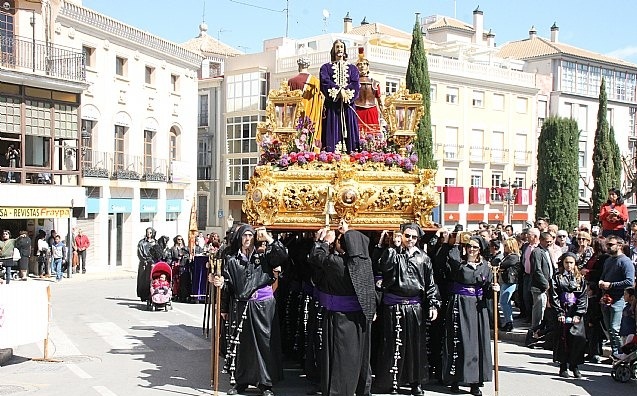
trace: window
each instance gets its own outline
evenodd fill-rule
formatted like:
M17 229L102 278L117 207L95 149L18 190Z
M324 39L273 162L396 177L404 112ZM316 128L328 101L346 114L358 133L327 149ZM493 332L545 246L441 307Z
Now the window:
M569 118L574 118L574 107L573 103L571 103L565 102L563 105L563 109L565 109L562 112L563 116Z
M484 95L485 95L483 91L473 91L473 96L472 103L473 107L482 108L484 107Z
M585 168L587 164L586 157L586 151L587 146L586 141L579 141L578 159L579 167L581 168Z
M13 43L14 31L14 13L15 11L13 1L13 0L8 2L10 8L7 10L0 6L0 36L2 39L0 43L1 57L2 55L3 62L15 63Z
M158 199L159 197L159 191L158 189L140 188L140 198L143 199Z
M95 49L91 47L87 46L83 46L82 49L84 57L85 65L87 67L93 67L96 65L95 58Z
M125 170L125 138L126 128L123 126L117 125L115 126L114 147L114 170Z
M473 170L471 174L471 186L474 187L482 187L482 177L483 179L482 171L477 171Z
M255 167L257 163L257 157L253 157L251 158L232 158L227 160L227 173L226 195L245 195L245 186L249 183L249 179L253 173Z
M538 127L541 128L543 124L545 119L547 118L548 112L548 102L545 100L539 100L538 103Z
M588 76L588 71L589 65L577 64L577 72L576 76L577 84L577 93L583 95L588 95L588 82L587 84Z
M153 85L155 82L155 68L150 66L145 66L145 84L149 85Z
M198 138L197 167L197 180L212 180L212 136L201 136Z
M470 161L483 161L483 157L484 147L483 143L484 139L484 131L482 130L475 129L471 131L470 144Z
M175 161L179 160L178 144L179 144L178 140L179 136L178 130L174 127L171 127L169 134L169 160L171 161Z
M452 104L456 104L458 103L458 99L459 89L457 88L451 87L447 87L446 102Z
M172 92L178 92L179 90L179 76L172 73L170 79Z
M526 165L530 163L530 158L526 158L531 156L527 152L527 138L528 138L526 133L522 132L523 133L516 133L515 138L515 145L516 149L514 152L514 158L515 164Z
M578 186L578 193L580 198L586 198L586 187L584 183L583 177L585 177L585 175L580 175Z
M576 63L567 61L562 61L561 74L561 91L571 93L575 93L576 89L575 88L575 77Z
M588 109L587 105L579 105L577 117L577 122L579 130L584 132L585 134L588 130Z
M209 77L214 77L221 76L222 74L222 70L221 63L217 62L211 62L213 61L209 62Z
M491 161L497 163L504 163L506 160L504 145L504 137L505 133L502 131L493 131L492 139L490 143L492 148L490 149L491 155Z
M492 172L492 176L491 185L492 187L490 191L490 199L494 202L501 201L501 198L497 191L493 188L497 188L501 186L502 178L502 173L498 172Z
M25 138L25 165L28 166L51 168L50 154L51 144L51 138L49 137L27 135Z
M257 131L257 126L260 120L258 116L252 115L253 116L233 117L227 119L227 153L231 154L246 153L256 153L257 151L256 137Z
M92 166L93 162L94 155L93 150L93 136L95 125L95 121L82 119L81 122L82 139L81 143L83 148L82 160L85 164L84 167L88 167ZM82 137L86 133L87 137Z
M127 59L122 57L117 56L116 59L116 63L115 67L116 75L123 77L127 77Z
M226 107L227 112L251 111L260 110L265 110L269 88L268 79L268 73L264 72L254 72L237 75L227 76Z
M499 111L504 111L505 105L505 98L503 94L493 94L493 109Z
M446 186L450 186L455 187L457 184L457 170L448 168L446 170L445 168L444 179L444 185Z
M458 127L446 127L446 132L444 150L444 159L454 159L458 157L458 146L457 142L458 136Z
M525 182L526 178L525 174L516 174L515 177L514 182L518 187L516 188L519 188L524 189L526 184Z
M397 92L399 84L398 80L389 79L389 77L386 81L385 86L385 95L390 95L396 92Z
M615 79L616 83L615 87L616 97L617 100L625 101L626 99L626 73L624 72L617 71L615 75Z
M607 111L607 120L610 128L614 126L614 112L612 108L608 108Z
M143 135L143 170L144 174L150 174L154 173L153 163L152 159L152 155L153 149L152 151L154 132L148 130L144 130Z
M208 97L207 93L202 95L199 95L199 114L198 118L199 122L198 124L200 127L207 126L208 126L208 114L209 110Z
M637 138L637 134L636 127L637 123L636 122L637 107L630 107L629 110L629 114L628 133L628 138L633 139Z
M516 103L516 111L519 113L526 114L527 112L528 98L518 97Z
M431 102L436 102L437 100L437 85L433 84L431 85L430 86L430 98Z

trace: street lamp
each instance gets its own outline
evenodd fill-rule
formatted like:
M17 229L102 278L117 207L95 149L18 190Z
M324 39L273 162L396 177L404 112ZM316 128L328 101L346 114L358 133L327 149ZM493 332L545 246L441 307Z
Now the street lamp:
M502 201L505 212L506 225L512 225L512 213L514 208L517 192L517 188L520 187L515 181L512 184L509 178L507 183L507 181L501 182L499 187L493 187L492 189L495 191Z

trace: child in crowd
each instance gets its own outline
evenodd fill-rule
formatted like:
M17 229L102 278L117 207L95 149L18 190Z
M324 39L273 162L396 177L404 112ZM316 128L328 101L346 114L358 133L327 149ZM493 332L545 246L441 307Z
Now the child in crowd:
M624 291L624 295L623 297L626 304L623 310L620 328L620 335L622 338L622 344L626 344L628 336L636 333L635 307L637 303L637 299L635 295L635 287L627 287Z
M167 276L165 273L161 273L159 277L153 279L151 286L151 297L152 301L156 304L165 304L169 302L172 296L171 286L169 281L167 280Z

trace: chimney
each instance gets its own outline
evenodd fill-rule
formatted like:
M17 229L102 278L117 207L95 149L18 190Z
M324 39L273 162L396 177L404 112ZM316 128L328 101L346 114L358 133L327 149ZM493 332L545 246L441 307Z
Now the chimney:
M480 45L483 41L483 29L484 31L483 22L483 11L479 9L479 5L473 12L473 21L474 33L473 42Z
M370 23L366 21L366 17L364 17L360 24L361 26L369 24Z
M555 21L554 23L551 27L551 42L556 43L558 42L559 31L559 27L555 24L557 23Z
M529 31L529 39L535 39L537 36L537 32L534 26L533 25Z
M349 15L349 11L344 18L343 20L344 24L344 33L349 33L352 29L352 20Z
M492 32L491 28L487 34L487 46L490 48L494 48L495 46L495 34L493 33Z

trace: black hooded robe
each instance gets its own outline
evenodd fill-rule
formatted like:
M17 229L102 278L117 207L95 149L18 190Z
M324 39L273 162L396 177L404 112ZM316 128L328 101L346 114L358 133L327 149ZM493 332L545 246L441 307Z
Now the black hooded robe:
M155 262L156 253L158 249L157 246L157 242L155 239L156 231L152 228L147 228L152 231L151 238L146 240L146 236L138 242L137 251L139 262L137 278L137 296L143 301L147 301L150 296L150 274L152 266Z
M442 364L442 378L445 383L470 384L478 384L491 381L493 368L492 363L489 319L486 304L485 294L492 293L491 286L493 275L488 264L485 259L474 268L461 259L457 245L450 251L449 258L450 274L449 279L453 282L449 290L449 297L445 320L445 328ZM476 290L482 290L482 296L471 296L454 292L454 286L462 286Z
M256 236L254 229L247 225L241 227L236 233L231 253L226 256L223 268L223 276L226 281L222 294L222 311L230 314L231 327L230 340L236 340L238 328L242 328L236 346L236 355L234 363L236 384L240 387L249 385L270 387L283 377L279 323L276 310L276 298L271 298L260 301L250 299L256 291L271 286L275 280L272 269L285 263L288 257L284 246L277 240L268 245L264 253L253 252L248 259L239 251L241 236L248 230Z
M404 302L392 305L386 297L381 305L381 322L383 339L380 344L374 382L375 388L385 391L392 389L394 378L392 371L395 363L398 372L396 376L397 386L417 384L423 386L429 377L425 322L428 317L429 308L439 308L438 290L434 282L431 260L418 248L410 255L405 251L388 248L380 259L380 264L383 275L383 290L387 295L404 297ZM399 323L401 328L400 341L397 346L397 327ZM395 354L398 349L399 359L395 362Z
M324 396L335 396L352 395L365 396L370 395L371 383L370 351L371 345L371 325L375 311L375 292L372 265L369 255L369 239L358 231L350 230L341 237L346 255L330 254L328 245L323 242L317 242L310 253L310 260L321 292L330 295L356 297L362 310L344 312L325 309L322 322L323 338L321 366L321 389Z

